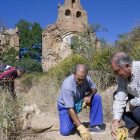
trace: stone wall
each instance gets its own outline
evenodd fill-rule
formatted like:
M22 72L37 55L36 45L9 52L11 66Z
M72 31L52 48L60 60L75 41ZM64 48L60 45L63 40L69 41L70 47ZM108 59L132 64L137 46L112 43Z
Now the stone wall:
M80 0L65 0L65 3L62 5L59 4L58 7L58 18L55 24L50 25L46 27L43 31L42 36L42 65L44 72L47 72L49 69L58 64L67 57L71 55L72 53L72 51L70 47L72 37L77 35L78 33L83 31L86 30L89 25L87 19L87 13L82 7L80 3ZM96 37L94 33L93 33L91 37L94 41L95 44L96 38Z
M7 48L15 47L13 48L18 51L19 51L19 41L18 28L17 27L14 29L9 29L1 28L0 39L0 49L1 53L5 51L6 49L7 51ZM17 55L16 59L20 58L18 56Z

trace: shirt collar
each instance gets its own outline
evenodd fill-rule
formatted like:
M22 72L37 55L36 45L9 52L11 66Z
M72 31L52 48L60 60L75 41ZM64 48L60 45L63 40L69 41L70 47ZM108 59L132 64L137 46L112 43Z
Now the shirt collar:
M77 85L76 80L75 82L74 74L72 74L72 77L75 84Z

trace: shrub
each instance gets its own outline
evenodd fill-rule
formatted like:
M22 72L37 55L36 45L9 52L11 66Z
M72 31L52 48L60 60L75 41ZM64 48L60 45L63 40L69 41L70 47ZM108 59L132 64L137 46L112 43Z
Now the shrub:
M19 63L15 64L18 65L16 64L21 65L29 72L36 72L34 71L38 72L42 72L43 70L42 71L42 66L41 62L36 61L38 60L28 59L30 60L26 59L22 59Z
M84 64L88 66L90 68L89 62L84 58L80 55L77 55L75 54L65 59L61 62L60 63L59 65L49 70L48 74L49 76L53 76L57 78L57 80L61 83L65 78L73 73L73 69L76 64Z
M136 61L140 60L140 41L137 42L136 41L133 48L132 48L130 56L131 56L133 60L138 60Z
M93 54L92 69L94 71L90 71L90 73L89 73L96 85L99 89L103 90L112 85L116 83L116 79L110 67L109 61L112 54L116 52L117 52L119 51L110 47L106 48L104 48L100 50L98 50Z
M111 71L109 63L110 58L113 53L114 53L119 51L110 47L106 47L108 48L104 48L100 50L95 51L93 54L92 65L92 69L95 70L103 70L110 73Z

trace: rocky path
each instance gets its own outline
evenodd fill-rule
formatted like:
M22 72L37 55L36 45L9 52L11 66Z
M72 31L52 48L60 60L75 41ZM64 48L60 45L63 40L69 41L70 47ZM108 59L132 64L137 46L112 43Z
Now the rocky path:
M71 135L67 136L61 136L59 130L59 123L58 118L52 117L50 115L51 121L52 119L54 126L53 124L52 128L41 133L29 135L28 137L28 135L26 136L24 135L19 137L18 140L81 140L81 138L76 130L76 127L74 130ZM106 125L105 133L101 134L92 134L92 140L113 140L110 133L110 125L108 122ZM87 120L81 120L85 123L83 124L87 124ZM133 139L127 139L130 140L135 140Z

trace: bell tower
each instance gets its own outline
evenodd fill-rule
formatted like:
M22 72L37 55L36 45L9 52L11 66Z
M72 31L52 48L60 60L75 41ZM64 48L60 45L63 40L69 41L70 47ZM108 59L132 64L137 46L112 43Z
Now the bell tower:
M88 26L87 15L87 13L83 8L80 3L80 0L65 0L65 1L64 5L59 6L58 9L58 18L56 23L60 29L70 31L81 31Z

